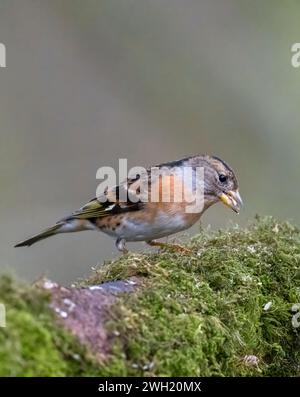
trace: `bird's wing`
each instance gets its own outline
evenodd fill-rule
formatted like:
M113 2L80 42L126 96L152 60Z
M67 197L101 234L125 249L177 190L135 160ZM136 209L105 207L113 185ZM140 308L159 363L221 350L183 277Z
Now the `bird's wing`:
M102 217L132 211L137 211L143 208L143 204L139 198L135 196L135 182L137 182L139 178L133 179L128 179L127 184L125 183L110 189L106 191L102 197L92 199L85 205L74 212L69 216L61 220L64 221L70 219L86 219ZM129 189L131 193L129 200L128 193Z
M159 189L159 197L158 201L161 200L161 190L164 183L164 173L160 176L152 176L149 168L145 174L139 175L133 178L128 178L126 182L105 191L103 196L93 199L79 209L63 220L74 219L85 219L102 217L122 213L141 210L149 200L151 196L151 191L155 187ZM168 176L167 177L166 183L170 183L171 194L174 194L177 178L182 185L182 180L173 175L170 180ZM157 167L165 170L167 175L170 170L170 168L165 165L157 166Z

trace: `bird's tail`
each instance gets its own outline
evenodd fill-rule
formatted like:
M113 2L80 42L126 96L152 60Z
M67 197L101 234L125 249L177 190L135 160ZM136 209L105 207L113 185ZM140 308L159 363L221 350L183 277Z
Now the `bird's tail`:
M61 232L61 230L64 224L62 223L58 223L53 226L45 230L40 233L35 235L30 238L19 243L15 245L15 247L19 247L30 246L35 243L39 241L47 238Z
M53 226L30 238L19 243L14 246L19 247L30 246L35 243L39 241L60 233L67 233L88 230L98 230L96 226L90 221L86 219L77 219L71 216L60 221Z

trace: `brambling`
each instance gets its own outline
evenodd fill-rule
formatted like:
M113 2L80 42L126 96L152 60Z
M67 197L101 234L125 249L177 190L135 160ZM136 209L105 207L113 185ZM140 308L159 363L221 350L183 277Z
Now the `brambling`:
M59 221L53 226L30 238L17 244L15 247L30 246L36 242L57 234L89 230L101 231L115 238L117 249L126 254L126 242L141 241L146 241L149 245L184 250L181 246L169 245L154 240L188 229L199 220L204 211L214 204L220 201L238 213L242 204L242 200L238 190L238 183L234 171L224 161L217 157L205 155L198 155L171 162L160 164L154 168L159 171L154 177L149 168L143 177L139 176L127 179L124 183L112 188L107 188L101 197L95 198L69 216ZM187 211L187 206L191 204L194 198L193 194L197 187L201 187L203 202L197 211ZM175 195L183 186L185 195L179 200L174 200ZM169 185L169 194L168 200L164 200L163 193L164 185ZM153 191L159 192L155 200L151 200ZM146 186L144 197L141 193L141 186ZM181 172L185 169L191 169L189 173ZM121 201L122 192L124 198L124 191L126 199ZM202 173L195 172L201 168Z

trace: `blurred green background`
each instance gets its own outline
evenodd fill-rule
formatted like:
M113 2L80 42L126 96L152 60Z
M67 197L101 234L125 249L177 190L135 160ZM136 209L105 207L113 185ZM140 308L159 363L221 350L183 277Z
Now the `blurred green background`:
M146 166L198 153L208 153L220 156L236 170L245 207L239 217L220 204L209 210L203 218L203 225L211 224L213 228L226 227L231 220L242 225L256 213L273 215L299 224L300 176L299 146L300 142L300 70L291 66L291 44L300 41L300 2L272 0L257 1L235 0L42 0L0 0L0 41L7 46L7 68L0 70L0 152L1 212L0 235L1 269L13 269L22 277L34 279L44 274L65 284L87 273L92 265L117 256L113 240L101 233L87 232L54 237L28 249L13 249L14 243L39 231L80 206L96 194L96 170L102 166L117 166L119 158L129 158L129 166L140 165Z

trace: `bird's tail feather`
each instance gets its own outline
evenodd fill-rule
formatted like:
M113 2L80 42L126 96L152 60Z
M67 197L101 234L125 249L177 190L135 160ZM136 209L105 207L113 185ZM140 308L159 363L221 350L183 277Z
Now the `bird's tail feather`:
M45 230L40 233L35 235L30 238L23 241L15 245L15 247L19 247L30 246L35 243L41 240L45 239L58 233L59 233L64 224L63 223L59 223Z
M77 219L74 217L69 217L60 221L53 226L32 237L17 244L15 247L19 247L30 246L35 243L39 241L60 233L70 233L79 231L90 230L99 230L94 224L94 223L87 219Z

